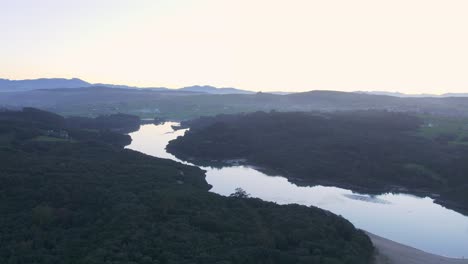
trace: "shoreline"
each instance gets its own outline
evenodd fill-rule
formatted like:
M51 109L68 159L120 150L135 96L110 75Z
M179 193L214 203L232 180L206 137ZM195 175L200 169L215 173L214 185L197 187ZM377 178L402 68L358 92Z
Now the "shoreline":
M298 186L309 187L319 185L329 187L336 187L350 190L358 194L375 195L390 193L412 195L421 198L429 197L429 198L433 199L434 203L468 217L468 207L459 202L447 199L441 196L441 194L424 188L419 189L415 188L412 189L397 185L387 185L383 187L368 187L337 181L332 181L320 179L305 179L299 178L286 171L269 168L251 163L249 163L247 159L241 158L226 160L214 160L200 159L187 156L175 149L166 149L167 152L172 154L182 160L190 162L197 166L207 166L217 168L236 166L244 166L252 168L265 174L271 176L278 176L286 178L290 182Z
M468 264L468 259L456 258L450 258L428 253L418 249L398 243L394 241L381 237L366 231L364 231L368 236L371 240L374 246L376 251L374 257L374 264Z
M378 236L363 230L371 240L377 252L375 264L398 264L403 263L407 264L434 263L461 264L465 263L468 264L468 260L448 258L424 252L415 248ZM309 182L298 180L287 173L282 173L277 170L270 169L250 163L245 159L240 158L227 160L201 160L185 155L174 149L166 146L165 151L175 156L179 159L191 163L195 166L200 167L212 167L217 168L235 166L245 166L250 167L270 176L282 176L290 182L299 186L307 186L310 182L314 185L319 184L319 181ZM347 188L355 192L360 192L373 194L389 192L395 192L418 196L429 196L436 202L441 205L441 200L432 196L428 190L407 190L403 191L396 186L388 186L381 188L366 188L340 182L335 183L328 181L321 184L325 186L333 186ZM284 176L280 174L288 175L289 177Z

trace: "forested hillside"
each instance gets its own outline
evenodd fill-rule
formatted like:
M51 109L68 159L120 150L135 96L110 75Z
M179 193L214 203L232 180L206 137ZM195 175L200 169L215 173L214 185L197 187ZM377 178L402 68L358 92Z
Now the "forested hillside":
M370 263L373 248L367 236L361 231L356 230L347 220L320 209L294 205L282 206L237 195L230 197L222 197L207 191L210 186L205 182L203 170L168 160L154 158L134 151L123 149L127 136L108 130L101 130L85 126L95 122L82 122L80 129L67 125L68 120L56 115L32 109L19 112L0 112L0 263L13 264L143 263L331 263Z
M444 116L468 116L468 98L464 97L432 98L408 98L347 92L325 91L315 91L282 95L265 93L245 94L206 94L182 90L126 89L103 87L86 87L74 89L59 89L39 90L20 92L2 92L0 98L0 107L18 108L25 107L34 107L68 116L94 116L122 113L136 115L146 118L161 118L173 120L186 120L206 116L211 116L219 114L232 114L246 112L278 110L276 111L321 111L326 112L335 111L376 109L403 112L426 113Z
M306 185L322 184L329 185L337 185L360 191L375 193L390 191L400 191L428 195L435 193L441 195L440 202L462 210L468 209L468 180L465 175L468 170L468 149L463 142L455 142L457 135L448 136L444 134L432 137L425 137L421 127L427 126L420 118L402 113L375 111L359 111L358 112L314 113L297 112L295 113L265 112L237 115L225 115L186 122L181 125L192 128L185 136L171 142L168 146L168 150L185 159L189 158L199 162L216 160L237 159L247 159L248 163L258 165L284 175L297 184Z

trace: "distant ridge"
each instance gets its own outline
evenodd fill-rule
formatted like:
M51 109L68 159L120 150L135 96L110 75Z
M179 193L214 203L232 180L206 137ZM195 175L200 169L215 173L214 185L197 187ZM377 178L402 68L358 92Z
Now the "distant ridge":
M83 88L96 87L103 87L125 89L146 89L156 91L176 91L201 93L212 94L252 94L255 92L233 88L219 88L207 85L201 86L197 85L175 89L171 89L163 87L140 87L124 85L97 83L90 83L77 78L68 79L62 78L40 78L42 79L18 80L0 79L0 92L10 92L25 91L47 89Z
M218 88L211 86L206 85L202 86L201 86L195 85L197 86L191 86L178 89L182 91L199 92L213 94L252 94L255 92L250 91L233 88Z
M197 85L174 89L162 87L141 87L125 85L98 83L90 83L78 78L73 78L69 79L63 78L43 78L37 79L15 80L4 79L0 78L0 92L18 92L35 90L52 89L88 88L101 87L120 89L147 90L156 91L174 91L191 93L212 94L224 95L227 94L254 94L257 92L229 87L224 88L220 88L208 85ZM439 95L431 94L407 94L398 92L376 91L355 91L350 94L365 95L375 95L396 97L403 98L437 98L460 97L468 97L468 93L447 93ZM289 92L275 91L277 92L266 92L264 93L279 95L289 95L296 94L301 95L308 94L308 92L291 93ZM314 90L315 95L332 92L333 91L326 91Z
M408 94L397 92L376 91L356 91L355 93L367 94L378 95L382 95L398 97L409 97L414 98L433 97L437 98L454 97L468 97L468 93L447 93L439 95L433 94Z
M468 93L447 93L442 95L440 96L442 97L468 97Z
M69 88L74 88L89 87L93 85L78 78L67 79L63 78L42 78L40 79L14 80L4 79L0 79L0 91L4 92L7 91L24 91L40 89L46 89Z

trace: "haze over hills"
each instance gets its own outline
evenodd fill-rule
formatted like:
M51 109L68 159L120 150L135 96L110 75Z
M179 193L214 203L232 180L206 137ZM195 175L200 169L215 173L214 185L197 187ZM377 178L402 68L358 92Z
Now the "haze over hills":
M19 80L0 79L0 91L4 92L7 91L23 91L41 89L69 88L74 88L89 87L93 85L89 83L77 78L68 79L60 78L39 78L41 79Z
M200 92L214 94L251 94L255 92L244 90L242 90L234 88L219 88L207 85L202 86L196 85L197 86L192 86L181 88L178 90L196 92Z
M0 264L405 264L468 264L468 38L466 33L468 1L371 1L367 0L307 1L214 1L128 0L70 1L0 1L0 32L3 40L0 55Z
M137 115L144 118L160 118L172 120L184 120L204 116L259 111L337 111L374 109L391 111L408 112L446 116L468 116L468 98L458 97L436 98L437 97L412 98L344 92L328 91L315 91L282 95L265 93L243 94L211 94L169 89L158 90L146 89L128 89L101 87L87 87L79 89L53 89L16 92L2 92L0 98L0 107L8 108L35 107L66 115L96 116L105 114L124 113Z
M424 93L420 94L409 94L397 92L377 91L356 91L356 93L372 94L377 95L384 95L398 97L417 97L415 98L427 97L468 97L468 93L446 93L438 95L436 94L428 94Z
M174 120L184 120L204 116L259 111L339 111L377 109L381 110L450 116L468 116L468 96L464 97L463 94L450 94L435 96L408 96L383 92L363 92L313 91L287 94L281 93L258 93L232 88L218 88L211 86L193 86L175 89L157 87L153 88L143 88L120 85L94 84L77 79L45 79L12 81L0 79L0 107L17 109L23 107L35 107L66 115L96 116L106 114L124 113L137 115L144 118L158 118Z
M185 87L177 89L173 89L162 87L140 87L124 85L97 83L90 83L77 78L68 79L62 78L40 78L42 79L18 80L0 79L0 92L13 92L46 89L78 88L97 87L103 87L127 89L147 89L155 91L170 91L175 90L200 93L219 94L250 94L255 92L233 88L219 88L207 85L200 86L198 85Z
M31 79L19 80L1 79L0 77L0 92L10 92L27 91L45 89L78 88L101 87L127 89L145 89L155 91L172 91L176 90L184 92L214 94L253 94L257 92L229 87L218 88L210 85L195 85L174 89L163 87L141 87L126 85L99 83L93 83L87 82L78 78L67 79L65 78L49 78ZM428 97L442 98L449 97L468 97L468 93L447 93L438 95L425 93L417 94L408 94L399 92L379 91L355 91L354 93L377 95L383 95L397 97L421 98ZM288 95L296 92L275 91L277 92L268 92L268 93L280 95Z

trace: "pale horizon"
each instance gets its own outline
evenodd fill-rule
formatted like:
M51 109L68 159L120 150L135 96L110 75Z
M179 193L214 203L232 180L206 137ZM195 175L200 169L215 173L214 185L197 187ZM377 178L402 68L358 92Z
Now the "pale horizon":
M231 87L254 91L273 91L296 92L316 90L400 92L410 94L468 93L468 37L466 33L468 2L460 0L437 1L433 0L384 1L358 0L354 1L336 0L325 1L305 0L281 1L277 0L237 1L203 0L120 1L102 0L65 1L53 0L36 1L30 0L0 1L0 27L3 42L0 51L0 77L10 79L65 78L78 78L91 83L102 83L146 87L160 87L177 88L195 85L210 85L218 87Z
M188 87L199 86L208 86L220 89L227 88L231 88L249 91L250 92L269 92L273 93L277 92L279 93L283 92L290 93L296 93L316 91L332 91L356 93L362 92L377 93L401 94L410 96L427 95L435 96L439 96L447 94L457 94L456 92L434 93L406 93L397 91L369 90L360 90L350 91L334 90L316 89L300 91L271 90L253 90L245 89L238 87L232 87L216 86L209 84L195 84L177 87L153 86L137 86L129 84L110 83L100 82L90 82L85 79L74 77L67 78L59 77L46 77L34 78L18 79L14 79L4 78L0 76L0 80L5 79L11 81L28 81L42 79L68 79L66 80L78 79L85 82L88 82L89 84L99 86L99 85L120 86L125 86L133 88L144 89L162 88L173 89L179 89ZM458 94L468 94L468 92L461 92Z

